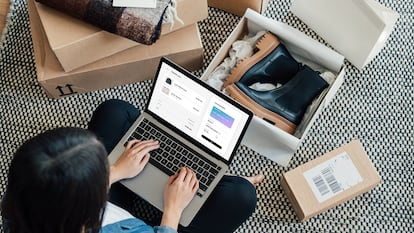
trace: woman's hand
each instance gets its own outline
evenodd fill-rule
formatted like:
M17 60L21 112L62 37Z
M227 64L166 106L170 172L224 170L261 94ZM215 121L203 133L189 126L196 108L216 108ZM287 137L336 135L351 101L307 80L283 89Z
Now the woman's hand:
M126 148L122 155L118 159L110 168L110 184L114 183L120 180L133 177L139 174L143 169L149 160L149 152L159 148L159 145L158 141L151 140L143 141L136 140L132 140L127 143Z
M165 187L164 192L164 211L163 216L161 221L161 225L171 227L177 229L180 217L184 209L190 202L194 196L199 187L199 183L197 178L195 174L191 169L182 167L178 173L170 177Z

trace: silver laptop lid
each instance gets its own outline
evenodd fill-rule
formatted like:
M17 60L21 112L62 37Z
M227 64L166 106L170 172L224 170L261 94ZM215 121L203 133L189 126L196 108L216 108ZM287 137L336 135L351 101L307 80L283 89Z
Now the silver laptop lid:
M230 163L236 151L252 117L251 112L220 92L212 88L189 72L169 60L162 57L157 71L149 101L147 104L147 112L158 120L161 121L176 132L206 150L217 158L228 164Z

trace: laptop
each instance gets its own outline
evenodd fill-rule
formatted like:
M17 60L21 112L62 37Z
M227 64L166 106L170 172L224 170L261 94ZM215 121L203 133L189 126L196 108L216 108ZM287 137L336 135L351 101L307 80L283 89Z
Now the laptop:
M200 186L196 194L181 216L180 225L188 226L226 171L232 161L243 136L253 116L252 112L225 95L211 87L192 74L165 57L161 57L159 65L145 109L112 151L108 157L110 164L114 163L124 151L126 143L133 138L140 140L153 139L160 141L160 148L150 152L150 160L141 173L133 178L124 180L120 182L141 197L162 211L163 207L163 191L169 176L178 172L179 168L185 166L190 168L196 173Z

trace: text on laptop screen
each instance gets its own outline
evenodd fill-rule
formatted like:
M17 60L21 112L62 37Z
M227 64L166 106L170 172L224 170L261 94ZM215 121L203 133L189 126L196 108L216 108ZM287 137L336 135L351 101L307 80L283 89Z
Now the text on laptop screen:
M186 134L199 142L225 159L229 159L246 122L248 119L248 115L233 105L177 70L165 63L162 63L149 104L148 109Z

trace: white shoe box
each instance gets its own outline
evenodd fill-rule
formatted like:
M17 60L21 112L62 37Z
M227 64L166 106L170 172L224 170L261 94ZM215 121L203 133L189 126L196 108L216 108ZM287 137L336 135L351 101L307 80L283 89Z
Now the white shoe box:
M248 9L236 27L224 43L200 79L207 80L216 67L220 65L227 56L233 43L248 34L255 34L260 31L269 31L275 34L296 60L313 68L315 67L322 68L335 74L336 78L330 85L319 97L319 102L308 110L293 136L258 117L254 117L243 139L242 144L283 166L287 166L295 152L320 113L329 103L333 98L343 82L345 73L344 62L345 57L340 53L333 50L292 27L286 24L266 17L252 10ZM316 27L315 31L328 38L332 46L340 51L345 51L344 55L358 68L362 69L383 47L389 35L398 16L395 12L374 3L370 0L359 3L355 1L341 0L292 0L292 12L302 19L312 27ZM370 49L348 52L346 46L348 42L350 46L364 47L369 45ZM333 1L343 4L339 8L328 2ZM346 32L338 33L342 29L336 25L343 26ZM373 24L385 26L383 27L371 28ZM353 27L354 21L359 21L360 25ZM351 22L344 22L350 18L356 18ZM358 40L365 44L358 45ZM364 35L358 34L364 30ZM344 38L348 33L350 38ZM317 22L312 22L314 17ZM322 14L328 11L330 14ZM342 14L336 14L339 10ZM322 17L316 17L319 13ZM332 36L331 34L339 35L341 36ZM382 31L379 35L377 31Z

